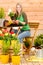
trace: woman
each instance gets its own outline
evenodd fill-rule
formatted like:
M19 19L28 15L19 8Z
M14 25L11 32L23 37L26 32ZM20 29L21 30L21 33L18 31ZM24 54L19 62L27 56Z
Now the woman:
M23 38L31 36L30 35L30 27L29 27L26 14L23 12L22 11L22 6L18 3L16 6L16 12L14 16L15 21L13 22L18 25L23 25L22 30L21 28L20 32L18 36L18 38L22 44L23 42Z

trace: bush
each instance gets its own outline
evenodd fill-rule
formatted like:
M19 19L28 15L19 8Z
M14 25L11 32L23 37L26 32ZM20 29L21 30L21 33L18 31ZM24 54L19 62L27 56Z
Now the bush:
M38 35L34 41L35 48L36 47L38 47L43 45L43 34L40 34L39 37Z
M3 8L0 8L0 19L4 18L5 17L5 13Z

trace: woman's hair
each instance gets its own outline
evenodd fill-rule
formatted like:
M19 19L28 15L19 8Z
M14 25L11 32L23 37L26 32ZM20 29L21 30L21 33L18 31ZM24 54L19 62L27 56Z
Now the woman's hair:
M3 25L4 26L6 25L4 24L10 22L8 20L4 20Z
M22 13L22 5L19 3L17 3L16 6L16 9L17 7L19 5L21 8L21 12L19 12ZM16 14L18 15L19 14L17 10L17 9L16 10Z

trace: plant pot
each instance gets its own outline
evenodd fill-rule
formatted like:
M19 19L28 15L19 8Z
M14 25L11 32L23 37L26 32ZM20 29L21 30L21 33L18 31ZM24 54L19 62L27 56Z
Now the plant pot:
M3 40L0 40L0 48L2 48Z
M23 47L25 50L27 55L28 54L30 53L30 50L32 46L31 40L29 38L25 38L24 44Z
M12 64L20 64L20 56L13 56L11 57L12 61Z
M3 26L4 19L0 19L0 27L4 27Z
M36 55L38 58L43 58L43 49L35 49L37 50Z
M11 20L14 20L14 16L13 17L12 15Z
M9 62L9 55L1 55L1 63L6 64Z

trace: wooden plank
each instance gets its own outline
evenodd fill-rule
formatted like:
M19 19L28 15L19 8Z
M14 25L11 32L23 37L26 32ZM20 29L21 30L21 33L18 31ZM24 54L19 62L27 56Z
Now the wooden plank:
M31 28L38 28L39 24L38 22L30 22L28 23L30 27Z
M26 63L20 63L20 65L43 65L43 62L26 62L28 63L24 62ZM1 64L0 62L0 65L14 65L11 63L5 64Z
M39 65L43 65L43 62L39 62Z

